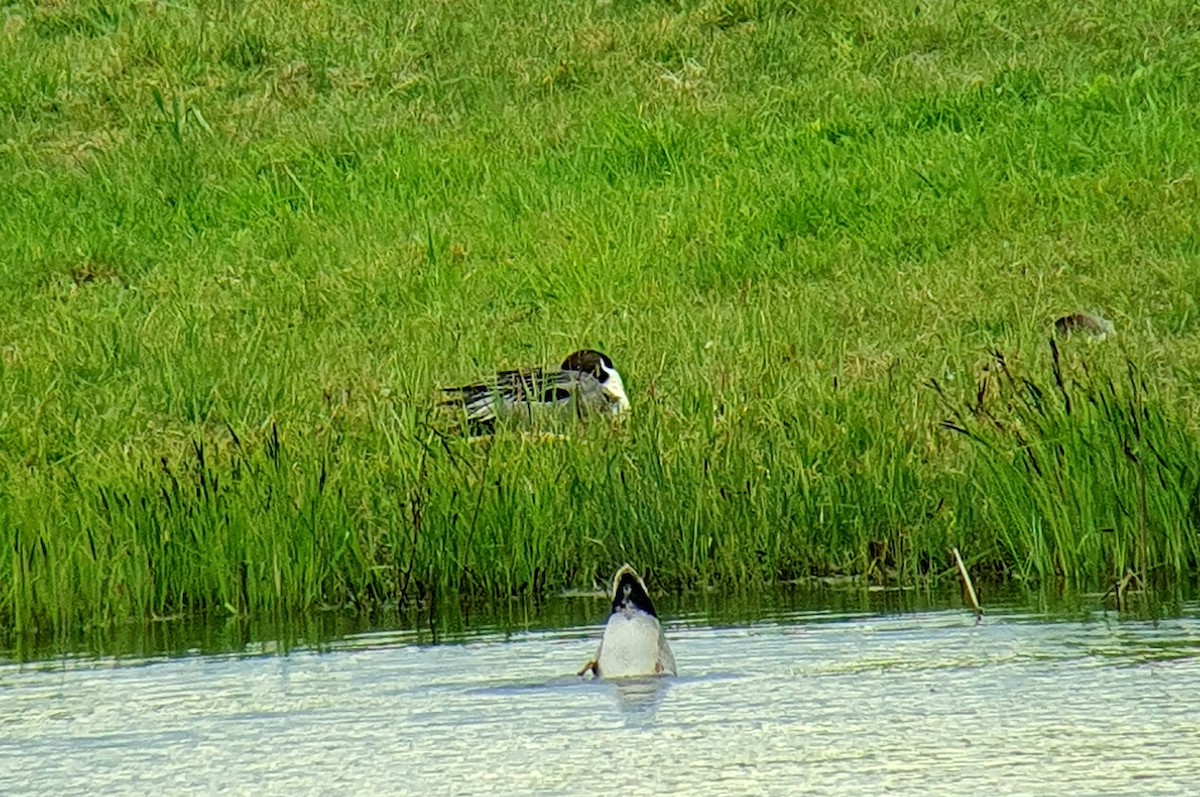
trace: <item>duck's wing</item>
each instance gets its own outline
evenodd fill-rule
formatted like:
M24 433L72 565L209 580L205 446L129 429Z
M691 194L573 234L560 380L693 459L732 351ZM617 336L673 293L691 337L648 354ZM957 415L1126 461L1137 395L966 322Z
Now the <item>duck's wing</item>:
M540 369L522 369L497 372L495 382L495 388L497 392L516 401L535 400L543 384L547 378L546 371Z
M569 394L563 396L558 386L558 372L546 372L541 369L522 369L497 372L494 381L443 389L442 405L461 407L470 421L477 423L491 423L500 415L512 414L524 406L540 403L554 403L570 399Z

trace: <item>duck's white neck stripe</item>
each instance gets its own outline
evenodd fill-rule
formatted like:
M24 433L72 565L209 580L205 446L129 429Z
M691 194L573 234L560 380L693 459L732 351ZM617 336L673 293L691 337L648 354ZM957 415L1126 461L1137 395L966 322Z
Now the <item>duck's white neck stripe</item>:
M630 404L621 378L618 372L614 369L601 364L602 368L606 374L607 378L603 383L602 390L612 398L617 405L613 412L618 414L629 410Z

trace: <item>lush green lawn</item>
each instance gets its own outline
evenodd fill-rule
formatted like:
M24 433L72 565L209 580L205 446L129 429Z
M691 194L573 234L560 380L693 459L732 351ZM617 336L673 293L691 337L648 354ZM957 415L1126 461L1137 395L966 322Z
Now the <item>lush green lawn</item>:
M1135 570L1144 577L1189 575L1200 561L1197 439L1200 265L1200 13L1188 2L687 2L538 0L192 3L66 1L9 5L0 16L0 618L12 629L59 628L223 606L239 612L385 603L446 590L489 595L586 585L628 559L663 586L766 581L839 571L907 581L946 572L951 544L979 571L1094 589ZM505 434L489 446L444 437L432 407L437 389L505 365L552 364L582 346L605 350L621 370L635 407L629 422L613 430L592 425L569 441L536 442ZM1060 391L1047 341L1057 314L1097 310L1117 323L1115 340L1063 342Z

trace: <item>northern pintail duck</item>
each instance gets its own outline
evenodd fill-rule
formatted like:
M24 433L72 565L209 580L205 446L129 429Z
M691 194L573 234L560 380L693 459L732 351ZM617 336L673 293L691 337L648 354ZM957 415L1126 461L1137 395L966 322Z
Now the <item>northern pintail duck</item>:
M508 418L523 418L530 420L571 409L579 417L594 414L615 417L627 412L630 406L621 377L608 356L595 350L580 350L569 355L558 370L524 369L501 371L489 382L443 389L442 405L460 408L465 412L468 425L474 432L491 433L496 422Z
M676 674L675 661L644 583L631 566L623 565L614 576L612 606L596 656L579 672L581 676L590 670L599 678L611 679L630 678Z
M1115 326L1112 321L1094 313L1076 312L1058 318L1054 323L1055 331L1060 338L1069 338L1076 335L1095 340L1103 340L1116 334Z

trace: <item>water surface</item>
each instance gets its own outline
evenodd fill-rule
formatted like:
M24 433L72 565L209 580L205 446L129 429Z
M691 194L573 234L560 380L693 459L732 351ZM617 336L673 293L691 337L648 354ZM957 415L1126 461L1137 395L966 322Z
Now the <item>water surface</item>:
M152 653L135 656L72 655L21 663L0 662L0 793L7 794L610 794L1048 794L1200 794L1200 607L1188 603L1161 620L1123 618L1083 605L1065 617L1015 605L991 609L981 623L961 609L877 596L805 598L777 594L733 609L699 600L663 601L680 677L625 685L580 680L572 674L594 651L605 604L586 597L446 631L431 626L358 630L291 646L276 640L244 640L228 652Z

